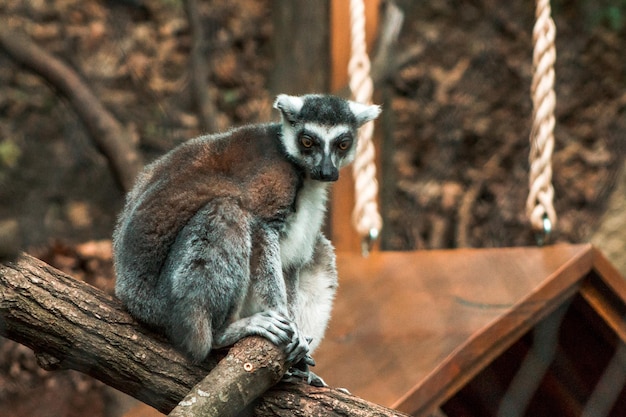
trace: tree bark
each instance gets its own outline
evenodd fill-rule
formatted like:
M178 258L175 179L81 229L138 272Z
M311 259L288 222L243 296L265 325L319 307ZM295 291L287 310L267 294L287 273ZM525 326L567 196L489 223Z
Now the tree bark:
M206 377L195 386L169 415L171 417L191 417L195 416L210 417L224 417L235 416L254 400L278 382L286 371L284 353L278 348L265 339L258 337L251 337L239 341Z
M200 365L194 364L170 346L165 339L143 327L124 311L120 301L85 283L76 280L33 257L22 255L15 261L0 264L0 334L34 349L41 366L48 370L71 369L81 371L166 413L170 412L181 400L185 400L177 412L183 412L212 409L220 414L207 415L232 415L277 381L284 372L284 359L282 352L265 339L257 337L244 339L234 346L224 359L224 352L213 352L207 361ZM335 389L312 387L304 383L281 382L265 393L253 405L253 413L258 416L305 415L345 416L349 415L399 416L403 414L368 402ZM202 406L185 408L187 402ZM186 396L199 381L203 383ZM214 367L216 372L204 377Z
M191 91L196 104L201 124L204 130L209 133L216 133L219 129L217 119L217 110L214 104L214 97L211 96L208 79L210 71L207 61L208 49L207 40L197 2L197 0L184 0L184 6L192 39L192 45L189 60Z
M270 89L273 94L284 93L297 95L307 93L319 93L328 92L330 83L329 79L330 57L329 38L330 0L273 0L271 3L272 9L274 32L272 39L274 56L274 67L270 77Z
M61 61L38 46L24 35L8 29L6 21L0 20L0 47L17 62L40 75L69 100L74 110L84 124L97 147L107 159L116 179L125 192L131 189L137 174L142 166L142 162L139 154L135 148L130 134L104 106L78 74Z

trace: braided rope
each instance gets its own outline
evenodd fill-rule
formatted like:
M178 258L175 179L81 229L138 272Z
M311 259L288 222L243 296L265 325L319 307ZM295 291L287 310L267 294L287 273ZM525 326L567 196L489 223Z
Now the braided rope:
M554 90L556 50L555 45L556 28L551 16L551 10L549 0L537 0L536 7L536 21L533 31L534 50L533 55L533 75L531 89L531 93L533 104L533 118L530 139L531 146L529 158L530 165L529 184L529 193L526 205L526 211L534 230L547 235L556 223L557 217L553 204L554 192L552 184L552 173L551 158L554 147L554 136L556 95Z
M382 226L382 219L379 213L377 200L378 192L378 184L376 179L375 152L372 140L373 132L373 122L369 121L360 128L355 160L353 164L353 175L355 183L355 205L352 217L355 228L364 243L364 252L368 251L372 241L376 239ZM363 0L350 0L351 42L351 56L348 67L350 88L354 101L368 104L372 102L373 84L370 74L370 61L366 51L365 28L365 10Z

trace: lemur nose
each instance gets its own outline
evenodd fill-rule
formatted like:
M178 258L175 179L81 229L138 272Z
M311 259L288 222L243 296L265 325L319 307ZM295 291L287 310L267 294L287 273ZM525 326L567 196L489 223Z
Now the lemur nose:
M336 181L338 178L338 169L334 165L330 159L331 158L324 158L323 163L322 161L320 176L320 180L325 181Z
M323 170L322 171L320 176L320 180L323 181L337 181L338 179L338 171L336 168L332 167L329 171Z

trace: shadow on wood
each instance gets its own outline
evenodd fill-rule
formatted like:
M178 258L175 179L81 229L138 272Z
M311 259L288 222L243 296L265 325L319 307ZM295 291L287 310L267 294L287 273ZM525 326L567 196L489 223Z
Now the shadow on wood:
M623 319L626 309L626 284L617 271L590 245L558 245L544 248L471 249L397 253L374 253L367 259L347 253L339 255L340 288L330 327L323 344L316 353L317 371L330 385L345 387L359 396L418 416L427 415L440 406L448 416L497 416L498 407L517 407L518 415L555 415L553 411L571 408L576 411L559 415L579 415L586 403L607 401L592 392L595 386L606 382L601 375L610 375L609 363L624 373L624 345L626 329ZM619 383L614 412L610 415L626 415L625 395ZM537 369L535 381L514 376L523 366ZM533 354L546 364L533 368ZM547 401L555 404L553 409L540 407ZM579 355L586 357L586 365L576 362ZM611 411L612 403L602 405Z

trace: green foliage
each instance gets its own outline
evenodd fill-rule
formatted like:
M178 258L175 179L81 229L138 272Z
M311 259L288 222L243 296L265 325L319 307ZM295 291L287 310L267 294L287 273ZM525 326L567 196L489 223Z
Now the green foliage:
M576 3L586 20L586 26L592 28L599 26L604 26L615 31L619 31L623 29L626 23L626 0L577 0Z
M610 5L604 8L600 9L597 17L597 21L601 23L605 22L610 28L616 31L620 31L624 27L626 10L626 0L616 0L614 5Z
M229 105L233 105L241 101L241 94L239 90L237 89L230 89L228 90L227 90L223 93L222 98L225 103Z
M22 152L18 145L13 141L9 139L0 140L0 185L7 180L9 171L16 166L18 162Z
M15 167L21 155L21 151L19 147L12 141L8 139L0 141L0 166L11 168Z

